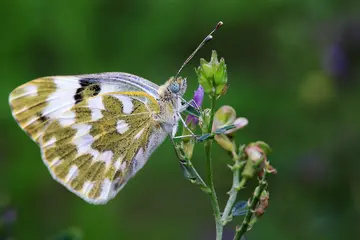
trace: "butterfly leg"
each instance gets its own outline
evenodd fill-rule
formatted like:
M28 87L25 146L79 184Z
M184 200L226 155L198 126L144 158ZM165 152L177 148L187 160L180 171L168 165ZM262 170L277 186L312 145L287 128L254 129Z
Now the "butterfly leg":
M197 137L191 130L187 125L185 121L181 115L182 114L178 113L179 118L183 124L184 127L188 130L192 137L196 138Z
M230 125L223 127L215 130L215 131L211 133L207 133L201 136L200 136L196 139L198 143L201 142L205 141L205 140L214 138L216 134L217 135L223 134L227 131L236 127L235 125Z
M177 146L174 140L174 138L169 132L168 136L169 134L169 138L170 138L176 154L179 160L183 159L181 158L177 148L176 146Z
M201 111L201 107L199 106L198 105L195 101L196 100L192 99L189 101L187 101L183 98L180 99L184 102L185 102L184 105L182 105L179 111L180 112L185 112L183 111L187 110L188 107L191 106L196 109L196 111L200 112Z
M198 138L200 136L194 135L196 136L192 135L182 135L180 136L176 136L171 138L174 139L181 139L185 138L194 137Z
M201 111L202 110L200 106L198 105L194 99L193 99L188 102L188 103L193 106L199 111Z

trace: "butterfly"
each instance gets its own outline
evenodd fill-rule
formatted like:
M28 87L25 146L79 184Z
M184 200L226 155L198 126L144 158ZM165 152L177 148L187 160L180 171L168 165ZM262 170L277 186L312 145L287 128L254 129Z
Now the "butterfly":
M186 79L177 76L181 70L201 46L212 38L211 34L221 25L219 25L208 35L182 66L176 75L160 86L143 78L127 73L118 72L69 76L58 76L38 78L22 85L12 91L9 97L9 102L13 116L21 128L39 145L43 161L54 179L71 191L86 201L93 204L105 204L121 190L130 178L134 176L145 164L153 152L165 139L169 135L172 139L176 134L179 120L183 120L180 114L190 105L183 98L186 88Z
M9 100L13 115L21 128L40 146L42 158L54 179L88 202L96 204L102 204L113 198L125 184L145 163L151 154L164 140L168 134L174 136L177 129L181 105L181 99L186 89L186 80L180 77L176 79L170 78L164 85L160 86L140 77L125 73L103 73L73 76L60 76L39 78L29 82L15 89L10 95Z

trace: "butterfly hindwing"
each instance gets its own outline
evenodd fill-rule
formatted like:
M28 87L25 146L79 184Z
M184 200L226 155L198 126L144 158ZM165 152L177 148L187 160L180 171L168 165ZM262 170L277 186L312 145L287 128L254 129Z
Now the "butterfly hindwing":
M105 203L115 195L127 181L131 177L142 167L151 153L165 137L158 124L153 118L153 114L159 112L159 106L153 96L144 91L137 91L136 86L124 91L114 82L102 82L101 78L76 76L74 77L51 77L34 80L14 90L10 96L10 104L15 118L19 124L40 146L44 162L55 179L88 202L98 204Z

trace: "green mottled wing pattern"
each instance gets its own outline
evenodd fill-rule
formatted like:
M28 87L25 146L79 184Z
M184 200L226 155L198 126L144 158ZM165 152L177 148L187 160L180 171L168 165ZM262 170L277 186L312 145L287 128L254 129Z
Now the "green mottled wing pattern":
M158 124L153 118L154 114L159 112L159 106L155 98L144 91L130 91L119 89L115 83L103 83L85 78L68 76L69 77L52 77L36 79L15 89L10 95L9 100L13 115L22 129L40 146L43 160L54 178L70 190L90 203L102 204L113 198L129 179L142 167L153 150L165 137Z

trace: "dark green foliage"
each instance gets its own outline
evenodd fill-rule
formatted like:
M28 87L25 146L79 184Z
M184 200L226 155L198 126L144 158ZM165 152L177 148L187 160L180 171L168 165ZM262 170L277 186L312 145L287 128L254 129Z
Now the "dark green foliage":
M190 99L197 86L197 78L193 70L198 64L200 58L208 58L213 48L226 59L230 89L217 105L230 104L240 116L248 117L251 123L236 136L239 143L246 143L260 139L271 144L273 151L271 162L280 172L271 181L271 197L266 215L247 236L247 239L356 239L360 232L360 187L358 149L360 134L359 41L354 40L357 36L346 33L359 32L359 24L352 20L359 16L360 2L355 0L316 1L312 0L290 1L208 1L99 1L94 0L64 1L0 1L0 71L1 75L0 100L1 131L0 148L0 196L11 196L13 207L17 210L18 218L12 233L16 239L45 239L70 226L77 226L84 233L85 239L142 239L153 240L213 239L214 231L210 206L206 202L204 194L184 180L170 141L162 145L153 155L142 171L124 188L116 199L104 206L89 205L68 191L53 180L42 162L38 148L18 126L11 116L7 95L16 87L37 77L113 71L122 71L140 75L160 85L173 75L190 53L220 19L225 24L180 75L188 78L188 90L185 98ZM223 161L231 161L223 157L224 150L214 147L215 178L219 196L226 196L232 177ZM204 158L203 151L196 151L192 161L201 167ZM243 199L252 193L250 185L238 199ZM334 57L334 47L343 57ZM343 72L337 69L345 63ZM222 205L227 199L218 199Z

